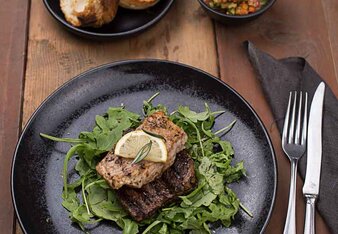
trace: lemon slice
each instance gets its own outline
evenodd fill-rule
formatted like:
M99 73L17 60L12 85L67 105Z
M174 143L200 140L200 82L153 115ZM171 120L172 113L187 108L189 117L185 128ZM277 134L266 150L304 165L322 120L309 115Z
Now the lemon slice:
M136 130L138 131L133 131L128 133L121 138L116 145L114 153L120 157L129 158L135 158L139 151L147 144L152 141L151 148L148 154L144 159L149 161L156 162L167 162L167 149L164 140L150 135L141 130Z

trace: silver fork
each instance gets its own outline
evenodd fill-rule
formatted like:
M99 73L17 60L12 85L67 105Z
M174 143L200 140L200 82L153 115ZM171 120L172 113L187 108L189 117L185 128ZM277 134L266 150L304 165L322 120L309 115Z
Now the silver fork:
M296 217L295 213L296 197L296 186L297 170L298 162L305 152L306 148L307 130L307 106L308 94L303 95L301 91L298 96L296 91L294 93L290 92L287 111L286 113L282 137L282 147L285 153L288 157L291 163L291 175L288 206L287 216L284 228L284 234L296 234ZM305 96L304 106L303 104L303 96ZM297 105L298 107L298 113L296 113ZM291 117L290 114L291 108L292 110ZM297 104L297 98L298 100L298 106Z

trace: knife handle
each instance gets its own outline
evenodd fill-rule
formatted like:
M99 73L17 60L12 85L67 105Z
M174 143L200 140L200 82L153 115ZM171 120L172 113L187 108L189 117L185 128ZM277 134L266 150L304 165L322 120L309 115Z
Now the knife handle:
M317 195L306 194L308 195L304 195L306 199L306 210L305 219L304 234L315 234L315 204L317 197Z

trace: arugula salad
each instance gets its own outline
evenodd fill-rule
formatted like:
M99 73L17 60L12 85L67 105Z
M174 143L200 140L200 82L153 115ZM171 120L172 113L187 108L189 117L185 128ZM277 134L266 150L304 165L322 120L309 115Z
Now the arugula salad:
M106 113L95 117L95 126L91 132L81 132L77 138L59 138L40 133L42 137L55 141L70 143L71 147L65 156L63 170L63 181L64 185L62 195L63 200L62 204L64 208L68 210L71 221L78 224L83 231L87 233L87 227L94 225L104 220L111 221L117 225L123 230L123 234L145 233L176 234L188 232L193 234L202 233L211 233L208 224L219 221L226 227L230 226L240 208L244 210L248 215L252 216L250 212L243 206L234 192L229 188L228 184L239 181L246 173L243 162L233 164L234 151L230 142L221 139L234 125L235 121L221 129L214 131L213 126L218 116L224 113L224 111L212 111L206 103L204 112L196 113L187 106L178 106L177 110L169 114L166 107L161 104L154 106L151 101L160 94L157 93L144 102L142 107L143 117L136 113L128 111L125 106L109 108ZM142 119L157 111L164 111L174 123L183 129L189 137L185 146L194 161L195 172L198 182L194 190L184 196L180 196L177 201L159 210L156 215L140 222L134 221L120 205L115 192L96 171L95 167L107 152L111 151L127 130L136 128L141 124ZM69 183L68 176L68 162L74 156L77 160L75 168L79 178Z

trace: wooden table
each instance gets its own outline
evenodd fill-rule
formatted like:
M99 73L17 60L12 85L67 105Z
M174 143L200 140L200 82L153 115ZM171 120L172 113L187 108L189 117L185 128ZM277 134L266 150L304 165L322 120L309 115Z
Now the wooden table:
M262 49L277 57L300 56L305 57L338 95L338 29L336 25L338 16L338 0L279 0L269 12L252 23L238 27L224 26L213 22L202 10L196 0L177 0L169 13L154 27L139 36L119 41L99 42L84 40L70 34L60 27L45 9L41 0L26 1L22 0L1 0L0 19L2 23L0 30L0 154L0 233L22 232L15 219L10 194L10 169L13 151L20 132L32 113L49 94L65 82L83 71L101 64L119 60L135 58L159 58L182 62L204 70L220 78L234 88L250 102L264 122L272 138L278 161L278 190L274 210L266 233L282 233L286 213L289 184L289 163L281 149L279 135L270 110L242 46L242 42L249 39ZM298 178L297 203L297 229L300 234L303 228L304 204L301 193L302 181ZM330 233L321 218L317 216L317 233Z

